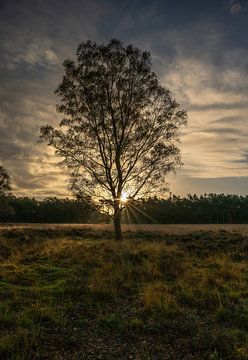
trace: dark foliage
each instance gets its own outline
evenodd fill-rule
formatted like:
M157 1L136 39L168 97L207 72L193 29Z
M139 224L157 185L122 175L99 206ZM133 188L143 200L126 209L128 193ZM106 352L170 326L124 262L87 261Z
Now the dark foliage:
M229 195L219 194L206 194L201 196L189 195L184 198L176 197L165 199L151 198L147 200L140 200L135 203L135 207L130 210L130 206L127 207L127 212L124 213L123 222L140 223L160 223L193 224L216 223L224 224L233 223L248 223L248 196ZM107 222L109 219L90 203L82 200L49 198L41 201L29 197L0 196L0 222L49 223L100 223Z
M7 194L11 189L10 182L10 178L6 170L1 165L0 167L0 195Z
M183 198L175 196L168 199L159 199L155 197L147 200L141 200L136 203L134 208L127 209L128 215L125 216L125 221L145 223L178 223L191 224L218 223L222 224L229 223L248 223L248 196L229 195L221 194L205 194L200 196L188 194L188 196Z
M0 221L5 222L30 223L95 223L104 221L104 216L100 214L96 208L89 202L85 202L80 200L49 198L39 201L34 198L9 196L1 197L0 200Z

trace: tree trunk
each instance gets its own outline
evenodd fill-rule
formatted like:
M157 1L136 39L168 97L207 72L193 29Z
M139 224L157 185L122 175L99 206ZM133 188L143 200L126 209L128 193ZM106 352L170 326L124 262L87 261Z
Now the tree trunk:
M116 201L114 205L114 221L115 235L115 239L116 241L120 241L123 240L121 225L121 212L120 205L119 201Z

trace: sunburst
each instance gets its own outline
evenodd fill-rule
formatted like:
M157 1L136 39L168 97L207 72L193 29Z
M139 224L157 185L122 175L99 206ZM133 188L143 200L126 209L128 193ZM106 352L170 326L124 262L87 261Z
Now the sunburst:
M122 192L120 200L122 204L127 204L128 200L128 194L126 192Z

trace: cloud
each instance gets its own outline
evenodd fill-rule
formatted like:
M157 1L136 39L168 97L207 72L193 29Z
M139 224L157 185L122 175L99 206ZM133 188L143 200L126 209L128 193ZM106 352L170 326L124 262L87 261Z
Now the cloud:
M241 164L246 164L248 167L248 150L244 152L242 157L239 159L234 160L234 162Z
M58 125L61 116L55 112L57 99L53 93L63 76L62 62L66 57L74 57L79 42L89 39L104 43L113 37L119 37L125 44L130 43L151 51L155 71L164 85L168 86L178 102L189 111L189 126L183 130L181 147L184 166L179 172L177 184L172 180L172 192L193 191L189 189L197 189L201 192L216 188L235 189L238 183L237 177L242 178L242 190L245 194L245 178L247 183L248 173L246 159L248 149L247 140L248 119L247 108L248 77L246 35L234 28L230 28L221 21L215 21L211 12L199 20L197 14L189 9L186 17L180 9L176 11L176 16L170 16L170 5L155 0L153 4L129 1L124 1L120 7L116 2L95 0L89 1L45 0L38 2L39 6L33 2L26 0L20 2L10 0L1 5L0 24L0 76L1 80L0 97L1 104L0 119L0 160L10 173L16 193L41 197L56 195L60 196L68 195L66 171L57 165L59 159L44 145L38 143L40 125L47 124ZM229 4L229 9L238 4L245 10L244 3L235 1ZM228 15L228 21L238 24ZM238 7L232 9L239 15Z
M232 124L235 125L237 124L238 125L244 124L246 122L247 116L238 116L234 117L230 116L225 116L227 117L221 117L217 119L211 121L211 124L217 124L225 126Z
M40 126L46 124L57 125L61 117L56 112L56 104L58 100L54 94L55 89L61 80L63 74L62 63L66 57L74 57L78 43L92 37L99 38L97 24L107 9L106 4L99 4L94 0L90 2L69 2L65 0L45 1L37 3L26 0L19 2L12 0L1 4L0 23L0 79L1 83L0 94L1 109L0 114L0 161L8 171L11 177L13 190L16 194L41 197L48 196L63 196L70 195L67 185L68 177L65 169L61 169L58 165L59 160L47 146L38 143Z
M217 65L207 57L194 57L192 52L190 58L184 50L184 44L181 48L177 45L180 53L174 60L173 64L166 69L162 80L173 92L177 100L187 108L189 117L188 126L183 132L181 149L184 166L183 174L190 179L229 178L236 176L248 176L248 168L243 161L239 161L247 150L248 124L247 110L248 106L246 96L248 89L248 83L246 79L246 71L245 67L237 67L235 62L227 62ZM230 85L227 79L232 79L235 73L235 87Z
M234 15L237 14L241 13L243 10L242 6L240 2L231 2L230 7L230 14Z
M57 56L56 55L53 50L48 48L45 46L41 46L40 42L37 44L33 44L29 45L25 52L19 56L19 61L24 61L32 65L40 64L40 65L48 63L52 64L56 64L58 60Z
M191 193L195 193L199 195L206 193L215 193L238 194L242 195L247 194L248 177L236 176L220 178L192 178L186 175L183 169L177 172L176 176L172 175L170 176L169 181L171 185L171 190L176 194L180 193L184 195Z
M215 109L216 110L222 110L243 109L248 109L248 103L246 102L238 102L234 103L217 103L203 104L205 103L199 104L192 104L191 109L191 111L204 111L211 110L211 111ZM214 94L214 91L213 92Z
M52 48L51 42L45 39L40 39L38 37L35 41L31 42L27 39L24 39L16 44L11 43L8 41L2 43L3 52L1 57L2 57L1 67L13 70L18 67L28 66L32 68L36 66L46 67L51 66L58 64L58 58L55 52Z

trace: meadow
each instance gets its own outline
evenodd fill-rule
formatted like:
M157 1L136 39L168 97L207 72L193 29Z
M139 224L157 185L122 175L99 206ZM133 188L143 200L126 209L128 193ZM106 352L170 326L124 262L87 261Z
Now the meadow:
M65 359L156 359L243 360L248 359L248 226L242 225L194 225L155 225L125 226L124 242L114 242L111 226L49 226L31 225L19 226L5 225L0 227L0 294L1 298L0 313L1 336L0 343L0 360Z

